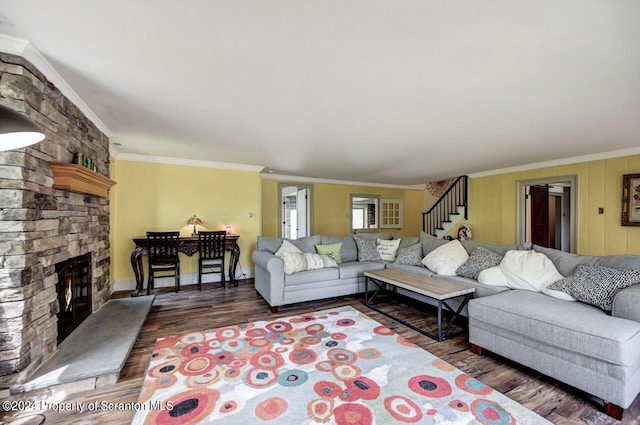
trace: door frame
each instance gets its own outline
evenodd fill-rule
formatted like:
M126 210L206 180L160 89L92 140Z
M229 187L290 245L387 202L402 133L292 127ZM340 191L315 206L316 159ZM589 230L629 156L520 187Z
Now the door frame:
M558 176L520 180L516 180L516 228L517 244L522 246L526 241L526 207L525 198L527 186L552 184L555 183L569 183L571 189L570 194L570 238L570 253L577 253L577 247L578 237L577 233L578 223L578 210L577 206L578 194L578 175L565 175L563 176Z
M303 189L308 189L307 206L307 229L310 237L313 233L313 184L304 184L292 182L279 182L278 185L278 236L282 238L283 236L283 188L288 187L294 187L298 190Z

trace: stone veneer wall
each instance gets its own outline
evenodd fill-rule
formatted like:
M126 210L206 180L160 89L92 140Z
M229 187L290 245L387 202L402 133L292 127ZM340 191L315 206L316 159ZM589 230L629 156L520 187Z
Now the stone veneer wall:
M28 61L20 57L0 52L0 103L13 109L24 112L41 127L46 135L45 140L36 145L12 151L0 152L0 388L7 388L22 381L57 350L57 313L59 308L56 291L57 276L55 270L55 263L89 252L93 252L93 312L97 311L110 297L113 290L109 278L110 256L109 233L109 199L54 189L49 161L73 162L74 154L80 151L95 161L100 173L109 176L109 142L107 137L72 103Z

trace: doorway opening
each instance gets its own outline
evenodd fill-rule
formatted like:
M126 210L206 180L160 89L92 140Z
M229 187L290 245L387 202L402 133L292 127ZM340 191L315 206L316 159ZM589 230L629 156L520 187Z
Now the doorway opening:
M297 239L303 237L310 236L312 231L312 215L313 205L312 201L313 195L313 185L303 185L287 183L279 183L279 198L281 202L281 207L279 211L280 231L280 237L291 239Z
M577 175L524 180L517 181L517 235L519 244L527 242L537 245L574 253L577 252L577 237L576 233L577 215Z

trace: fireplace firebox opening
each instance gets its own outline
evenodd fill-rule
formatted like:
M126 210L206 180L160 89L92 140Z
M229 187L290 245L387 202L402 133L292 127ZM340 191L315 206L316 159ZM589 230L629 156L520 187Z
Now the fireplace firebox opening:
M56 285L59 305L59 311L57 315L58 321L58 335L57 340L58 345L91 314L92 308L92 288L91 263L92 257L90 252L81 256L75 257L57 264L55 268L58 276L58 281Z

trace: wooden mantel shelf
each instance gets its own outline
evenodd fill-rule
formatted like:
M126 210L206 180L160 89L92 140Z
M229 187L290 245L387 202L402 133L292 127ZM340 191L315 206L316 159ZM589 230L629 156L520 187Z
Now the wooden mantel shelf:
M107 198L109 189L117 183L106 177L87 168L77 164L50 162L54 180L53 188L67 190L79 193L83 193Z

